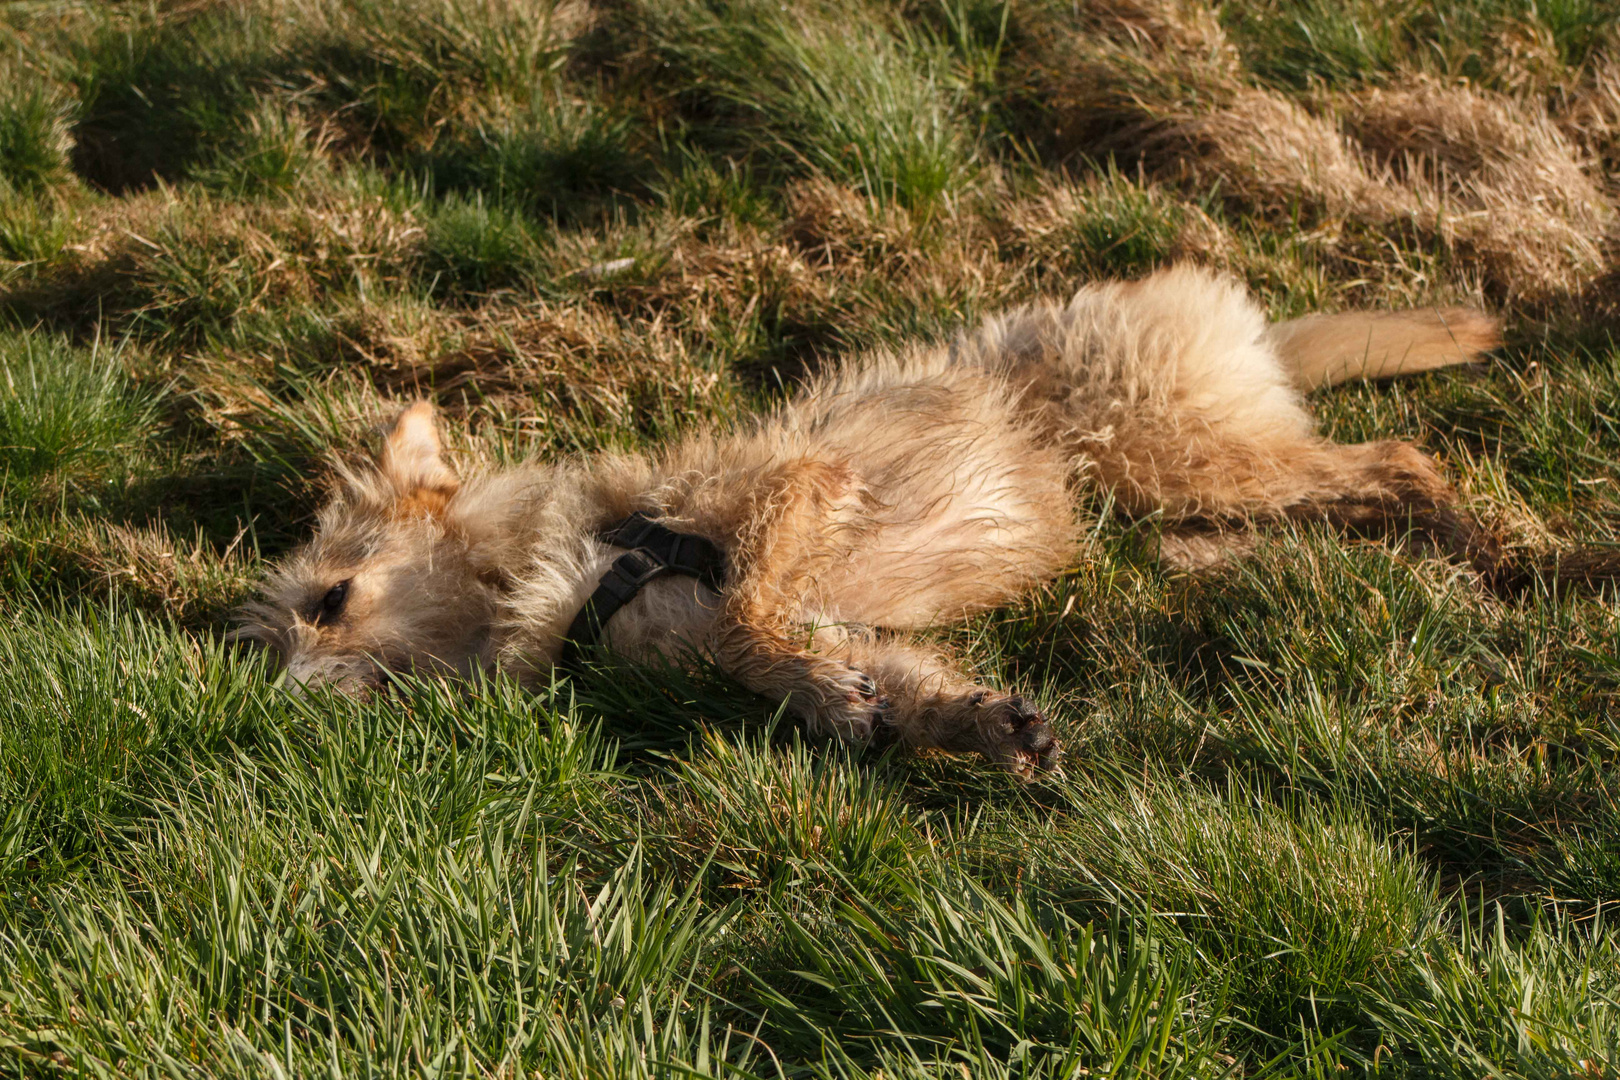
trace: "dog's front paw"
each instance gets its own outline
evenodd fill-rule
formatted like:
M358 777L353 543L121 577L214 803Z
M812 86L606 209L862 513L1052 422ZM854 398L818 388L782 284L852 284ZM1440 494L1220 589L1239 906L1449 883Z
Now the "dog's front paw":
M1020 695L1003 696L979 690L972 696L979 710L978 727L984 742L984 754L1023 779L1032 779L1036 774L1050 772L1058 768L1062 748L1041 711Z
M862 672L849 668L832 680L829 689L812 719L812 728L847 741L863 742L870 739L876 727L887 720L891 711L889 700L881 695L875 681Z

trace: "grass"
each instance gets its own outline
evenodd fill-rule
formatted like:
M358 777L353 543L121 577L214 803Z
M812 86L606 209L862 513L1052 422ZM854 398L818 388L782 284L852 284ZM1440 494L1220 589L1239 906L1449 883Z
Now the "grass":
M875 9L804 5L792 11L752 0L712 5L645 4L652 55L684 74L692 86L686 107L693 112L699 138L722 147L744 133L791 171L813 171L852 186L880 204L896 203L922 213L971 182L974 153L964 112L966 89L945 45L924 26L893 20Z
M1492 0L1425 5L1377 0L1340 4L1309 0L1284 0L1224 9L1221 17L1236 31L1238 43L1253 70L1263 78L1298 88L1314 79L1348 83L1387 80L1417 68L1433 68L1489 83L1519 76L1514 67L1535 63L1560 74L1583 67L1607 46L1618 17L1608 6L1588 0L1554 0L1548 3Z
M1581 0L1226 4L922 2L258 0L176 5L12 5L0 23L0 680L0 1073L116 1076L440 1074L594 1077L1600 1077L1620 1072L1620 955L1609 909L1620 896L1620 623L1612 593L1535 587L1509 599L1402 543L1284 531L1231 573L1188 579L1155 567L1152 529L1096 509L1084 559L1025 603L947 632L981 670L1047 705L1070 751L1067 775L1027 788L966 759L854 753L818 743L713 671L612 667L527 695L506 681L405 687L387 702L291 699L223 631L264 564L307 535L328 453L358 451L402 399L433 396L467 462L648 445L684 426L760 408L839 353L946 335L1000 306L1189 258L1239 275L1279 317L1357 306L1482 302L1504 314L1510 343L1483 368L1318 394L1312 408L1335 439L1413 438L1441 457L1469 506L1527 561L1612 542L1620 511L1613 162L1620 159L1620 27L1608 5Z
M62 340L36 333L10 333L0 336L0 374L6 393L0 400L0 483L13 492L26 492L51 479L59 484L106 470L116 452L132 448L147 434L154 412L151 394L132 387L116 352L94 343L89 349L75 349Z

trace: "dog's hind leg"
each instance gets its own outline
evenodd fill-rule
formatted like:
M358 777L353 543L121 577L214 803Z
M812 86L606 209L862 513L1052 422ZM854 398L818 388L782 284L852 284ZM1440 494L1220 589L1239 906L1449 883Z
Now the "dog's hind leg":
M1433 549L1488 571L1498 557L1494 538L1457 504L1456 494L1443 478L1436 461L1411 443L1389 440L1346 445L1309 437L1267 447L1261 453L1252 441L1212 449L1205 443L1199 451L1224 465L1218 469L1162 469L1154 478L1166 522L1161 555L1169 565L1200 570L1251 550L1250 525L1321 521L1347 533L1366 535L1407 534Z
M1457 494L1443 478L1434 459L1410 443L1390 440L1348 445L1322 443L1308 468L1315 470L1304 497L1283 507L1283 516L1293 520L1321 520L1349 533L1382 533L1406 531L1435 549L1487 572L1495 566L1500 554L1495 537L1457 504Z
M1134 517L1161 515L1169 531L1240 528L1253 523L1319 519L1347 529L1397 529L1408 523L1433 543L1477 563L1490 546L1482 531L1455 506L1456 498L1432 459L1410 444L1390 440L1342 446L1317 435L1299 389L1302 373L1317 381L1332 381L1350 371L1346 328L1367 322L1335 318L1270 329L1263 313L1238 283L1186 266L1133 282L1087 286L1067 306L1035 305L991 321L957 347L960 360L1004 373L1047 438L1070 453L1078 481L1110 491L1119 509ZM1439 354L1438 331L1416 316L1376 321L1367 340L1380 351L1353 373L1368 377L1406 369L1392 359L1404 333L1425 350L1406 358L1417 369L1470 357L1494 340L1482 329L1445 357ZM1312 368L1316 352L1327 358Z

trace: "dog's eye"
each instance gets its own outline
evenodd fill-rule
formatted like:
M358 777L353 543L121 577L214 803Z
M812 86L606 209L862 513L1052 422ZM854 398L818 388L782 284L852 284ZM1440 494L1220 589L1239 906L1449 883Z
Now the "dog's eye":
M329 621L341 613L347 598L350 582L345 580L332 587L322 599L315 613L315 622L322 623Z

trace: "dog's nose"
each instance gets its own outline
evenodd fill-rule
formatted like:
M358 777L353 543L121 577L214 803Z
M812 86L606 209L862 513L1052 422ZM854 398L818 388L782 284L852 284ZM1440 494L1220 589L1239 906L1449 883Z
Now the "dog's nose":
M283 689L294 698L301 698L311 691L322 689L334 690L347 696L362 699L368 697L382 686L383 676L375 664L368 661L326 657L302 658L289 661L282 684Z

